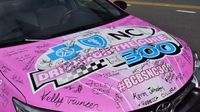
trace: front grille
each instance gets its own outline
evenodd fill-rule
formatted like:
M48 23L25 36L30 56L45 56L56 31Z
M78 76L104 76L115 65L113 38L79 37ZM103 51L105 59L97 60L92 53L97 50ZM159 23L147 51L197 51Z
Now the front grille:
M192 82L193 76L188 82L187 84L177 92L175 94L164 100L151 106L150 106L137 110L131 112L174 112L176 108L184 99L190 92L194 87L195 89L195 84Z

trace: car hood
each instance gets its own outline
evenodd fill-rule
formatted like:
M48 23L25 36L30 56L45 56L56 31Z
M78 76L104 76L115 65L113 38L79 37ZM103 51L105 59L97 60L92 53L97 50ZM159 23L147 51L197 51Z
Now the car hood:
M52 110L76 112L91 111L101 111L106 112L110 111L114 112L135 110L152 105L167 98L175 93L185 85L191 77L193 73L193 59L191 50L187 44L180 39L168 34L156 27L133 16L128 16L120 20L98 27L84 31L51 39L12 47L4 48L0 49L1 65L9 68L5 75L24 95L28 104L38 107Z

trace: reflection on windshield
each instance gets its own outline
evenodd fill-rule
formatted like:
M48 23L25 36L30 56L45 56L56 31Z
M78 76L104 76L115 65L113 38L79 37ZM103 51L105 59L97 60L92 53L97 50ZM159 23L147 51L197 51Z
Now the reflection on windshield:
M103 23L120 17L125 14L116 8L105 0L10 0L8 1L0 1L0 45L5 44L16 42L21 42L28 38L35 39L46 39L50 37L55 36L63 32L67 33L71 33L89 28L100 23Z

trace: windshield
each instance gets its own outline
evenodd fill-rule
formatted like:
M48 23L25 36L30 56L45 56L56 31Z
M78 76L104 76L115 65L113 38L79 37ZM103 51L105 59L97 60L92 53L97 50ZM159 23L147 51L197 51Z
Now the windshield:
M24 42L28 39L46 39L60 35L65 34L72 33L78 31L84 30L90 28L95 27L95 25L105 24L106 22L110 22L120 18L127 14L118 9L113 5L106 0L1 0L0 3L0 47L11 44Z

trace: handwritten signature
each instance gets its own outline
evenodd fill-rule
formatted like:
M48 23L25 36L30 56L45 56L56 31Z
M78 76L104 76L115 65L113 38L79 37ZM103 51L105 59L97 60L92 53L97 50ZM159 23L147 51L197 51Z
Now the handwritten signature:
M82 89L83 91L83 86L81 85L77 85L79 86L70 86L64 87L65 89L73 92L74 93L81 93Z
M98 104L94 102L83 100L78 99L80 98L69 96L65 97L67 98L67 103L72 105L81 106L91 109L96 109L97 111L101 111L100 107L99 109L99 104Z
M56 107L60 107L64 102L65 97L62 97L60 93L52 93L51 91L45 92L47 91L44 91L42 97L41 95L41 100L44 101L45 101L55 104Z
M85 84L92 88L92 92L97 95L103 94L107 94L108 95L109 94L112 87L113 86L107 83L102 84L100 83L95 82L92 80L90 80L86 83Z

